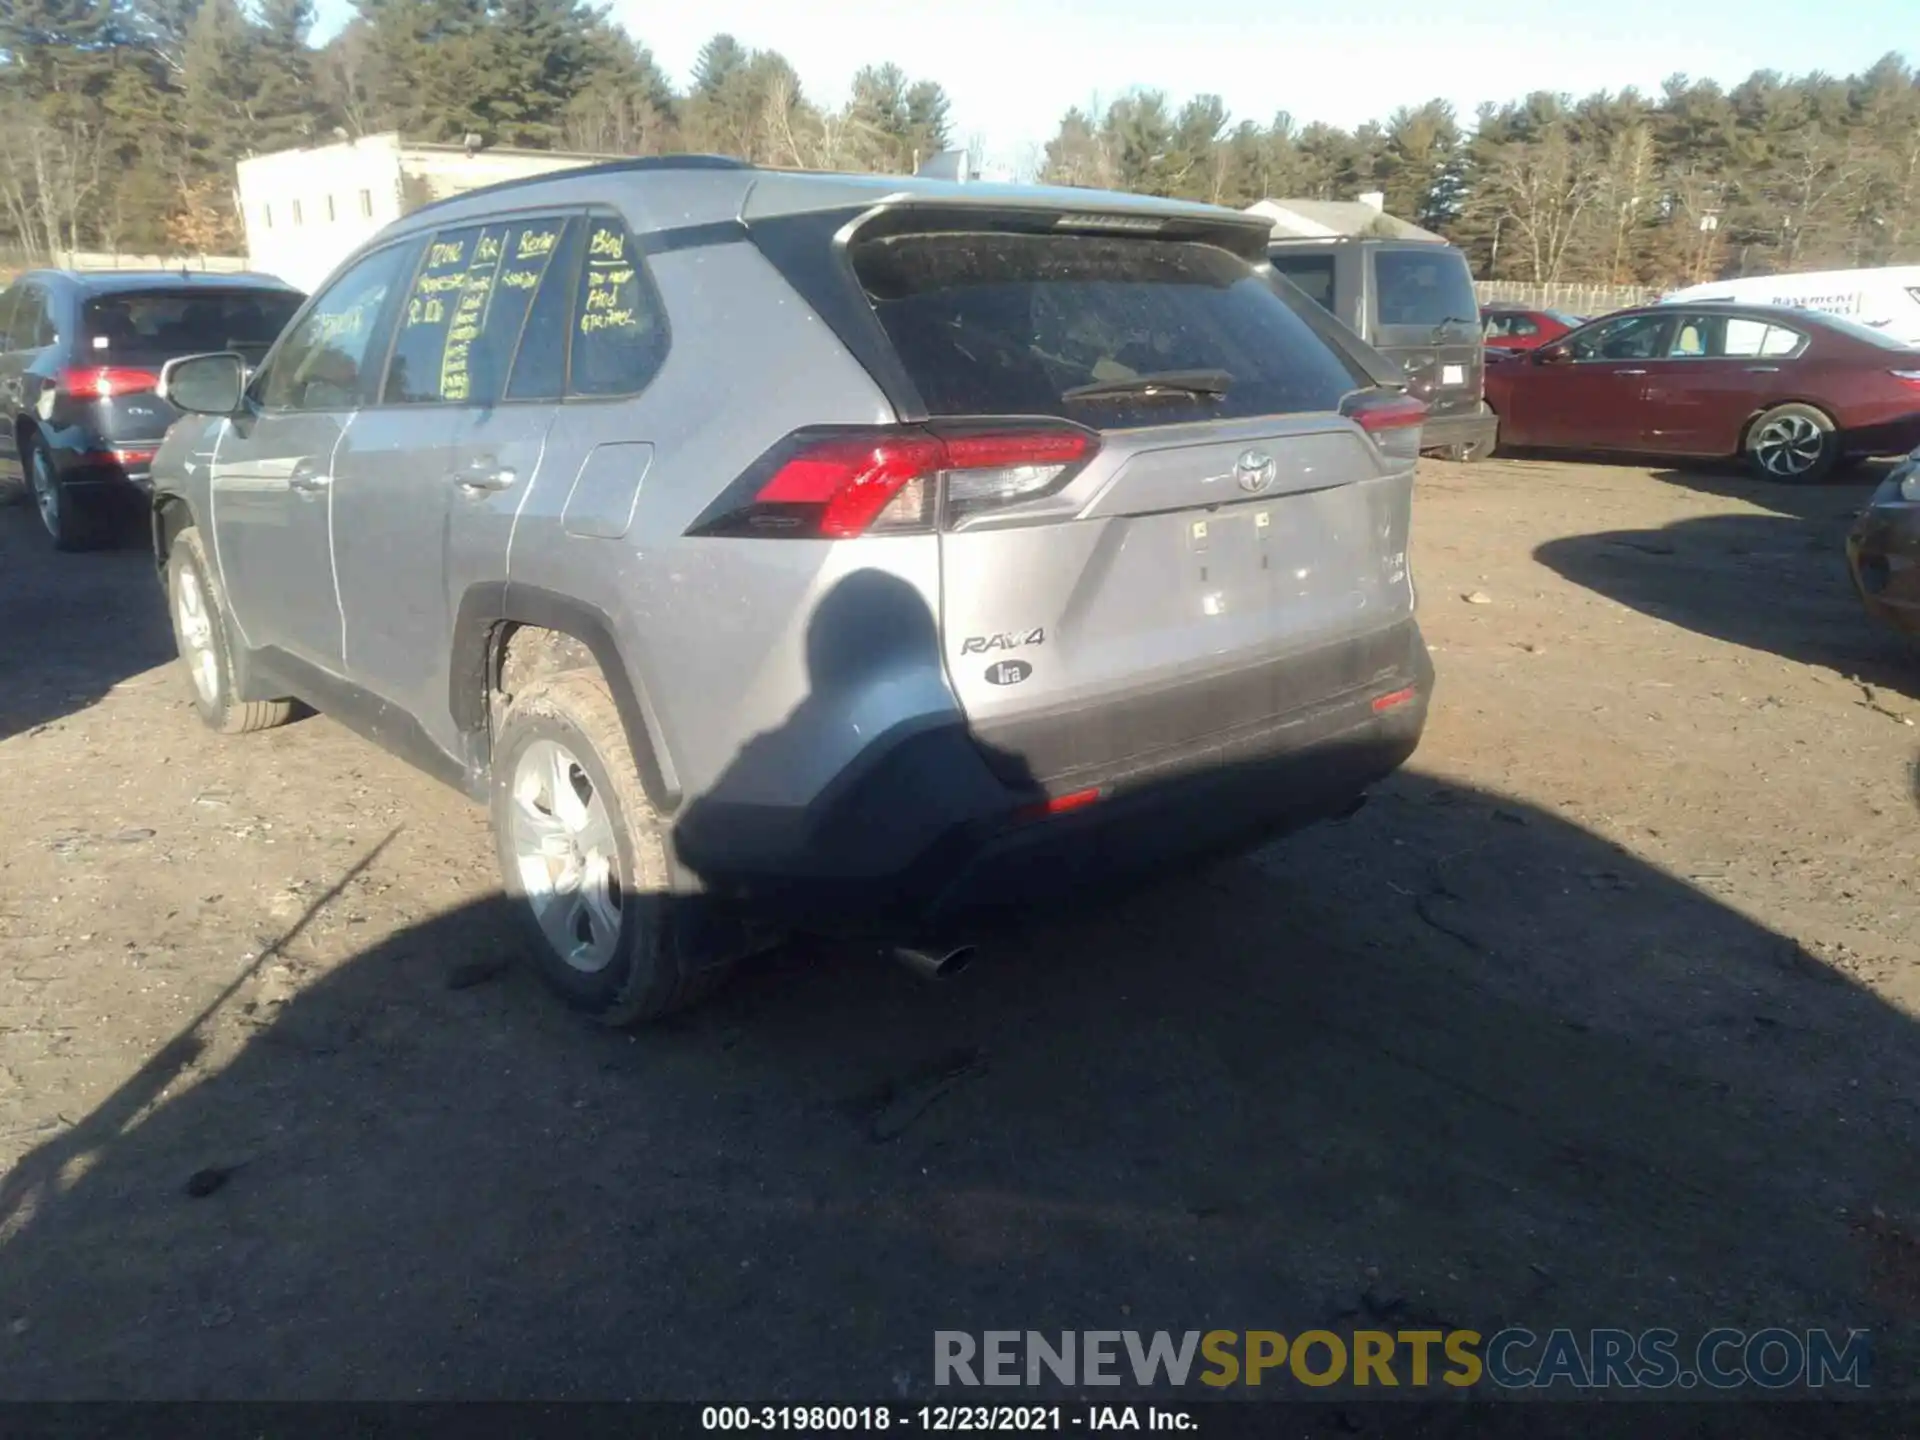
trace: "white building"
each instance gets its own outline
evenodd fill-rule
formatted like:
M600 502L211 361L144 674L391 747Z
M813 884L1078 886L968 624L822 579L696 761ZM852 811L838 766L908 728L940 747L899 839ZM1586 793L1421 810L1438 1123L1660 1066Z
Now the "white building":
M242 211L249 267L311 292L355 248L387 224L425 203L497 182L618 158L590 154L408 142L394 132L326 145L250 157L237 164L237 199Z
M1366 192L1353 201L1336 202L1305 199L1264 199L1246 208L1246 212L1270 221L1274 239L1307 238L1315 239L1375 235L1388 238L1444 242L1443 237L1384 212L1384 196L1379 192Z

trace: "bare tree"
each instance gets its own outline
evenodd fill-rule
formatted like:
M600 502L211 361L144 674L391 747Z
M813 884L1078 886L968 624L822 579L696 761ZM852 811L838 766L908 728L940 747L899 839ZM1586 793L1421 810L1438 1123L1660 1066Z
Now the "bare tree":
M1508 142L1496 151L1474 198L1474 204L1503 228L1510 227L1526 253L1531 279L1537 282L1557 282L1580 229L1580 219L1602 190L1601 181L1588 156L1572 144L1563 126L1553 126L1534 139Z
M1633 241L1636 230L1647 218L1654 194L1657 155L1651 128L1638 123L1614 135L1609 141L1599 177L1599 204L1603 207L1607 229L1607 282L1620 285L1633 279Z
M102 185L107 149L101 125L80 117L58 126L28 102L15 100L0 108L0 133L7 135L7 144L0 147L0 204L25 250L51 258L61 251L79 249L83 216L90 218L90 205Z
M1860 188L1866 169L1853 149L1810 127L1796 132L1782 147L1762 182L1761 193L1776 207L1781 233L1778 254L1784 270L1794 270L1808 251L1821 258L1838 258L1845 248L1844 232L1856 209L1850 202Z

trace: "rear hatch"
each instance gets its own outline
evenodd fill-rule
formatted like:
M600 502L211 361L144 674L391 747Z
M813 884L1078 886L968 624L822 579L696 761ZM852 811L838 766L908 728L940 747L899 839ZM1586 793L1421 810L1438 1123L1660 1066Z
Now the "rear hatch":
M1429 404L1433 417L1477 414L1483 390L1483 342L1479 308L1465 256L1456 248L1428 241L1370 246L1369 305L1375 346L1405 367L1411 391Z
M1126 778L1367 686L1407 663L1412 594L1404 556L1420 407L1373 381L1390 370L1297 296L1283 296L1263 269L1265 231L1249 227L1245 239L1171 239L1144 223L1135 234L1048 229L929 217L853 243L851 263L935 434L948 434L941 530L942 639L951 685L990 756L1013 782L1037 780L1050 789Z
M173 358L213 351L235 351L257 364L303 300L296 292L259 287L218 288L194 285L107 291L89 298L83 306L74 367L64 379L63 390L69 399L91 407L89 429L117 450L156 447L180 412L153 393L162 367Z

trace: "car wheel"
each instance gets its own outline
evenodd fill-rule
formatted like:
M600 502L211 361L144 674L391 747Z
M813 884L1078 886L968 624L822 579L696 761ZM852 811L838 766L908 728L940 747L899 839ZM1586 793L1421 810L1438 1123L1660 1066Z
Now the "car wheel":
M569 1005L608 1025L627 1026L684 1008L714 989L730 970L734 954L701 923L696 900L671 895L666 833L644 793L620 717L604 681L596 673L576 672L534 682L515 694L501 719L494 754L491 817L505 888L521 912L541 977Z
M30 490L43 527L59 551L78 551L96 548L107 538L108 530L95 506L63 483L44 444L36 437L28 441L24 457Z
M188 526L174 538L168 556L166 577L170 612L178 653L189 677L195 709L207 727L224 734L247 733L277 726L292 718L293 704L286 700L244 701L236 698L235 676L227 617L196 529Z
M1805 483L1825 479L1839 460L1839 443L1835 424L1824 412L1810 405L1791 403L1774 407L1757 418L1749 428L1745 447L1748 465L1757 477L1768 480Z

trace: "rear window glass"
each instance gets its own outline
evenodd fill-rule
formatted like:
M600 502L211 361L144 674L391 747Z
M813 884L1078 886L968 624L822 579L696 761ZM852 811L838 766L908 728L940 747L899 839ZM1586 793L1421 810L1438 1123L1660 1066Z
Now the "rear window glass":
M1335 257L1326 254L1296 255L1275 254L1271 261L1273 268L1298 287L1320 306L1332 313L1335 308Z
M1346 393L1365 383L1248 262L1216 247L1190 242L991 232L939 232L889 237L855 247L854 267L905 369L934 416L1055 414L1103 429L1212 418L1334 409ZM1067 392L1089 385L1124 386L1143 377L1209 371L1226 380L1224 395L1198 395L1170 389L1156 396L1116 394L1070 399Z
M302 303L300 295L266 290L175 290L119 292L88 299L83 310L82 352L97 355L177 355L230 350L257 357L264 354Z
M1373 254L1376 289L1376 317L1379 324L1433 327L1448 323L1475 324L1480 310L1463 256L1450 248L1437 245L1421 249L1380 249Z

